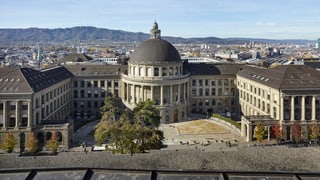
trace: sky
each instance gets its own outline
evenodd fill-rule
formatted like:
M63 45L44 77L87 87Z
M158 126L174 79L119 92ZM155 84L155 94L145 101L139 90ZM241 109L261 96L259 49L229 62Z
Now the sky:
M235 37L256 38L279 39L305 39L316 40L320 35L320 0L0 0L0 28L28 28L32 27L45 28L66 28L78 26L89 26L134 32L140 32L149 33L154 21L158 22L159 28L162 36L174 36L187 38L194 37L217 37L222 38Z

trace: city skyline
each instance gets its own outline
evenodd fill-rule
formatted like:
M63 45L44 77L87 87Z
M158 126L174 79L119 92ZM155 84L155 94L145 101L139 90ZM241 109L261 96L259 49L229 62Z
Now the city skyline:
M283 0L277 1L273 0L260 2L251 0L237 1L230 0L222 1L211 1L207 0L199 1L187 1L177 0L173 2L168 0L152 1L140 0L104 1L100 0L86 1L81 1L70 0L66 1L58 0L42 1L38 0L22 1L13 1L5 0L1 3L0 12L2 19L0 23L0 28L27 28L34 27L55 29L53 28L65 28L77 26L89 26L134 32L139 32L148 33L147 25L156 20L161 28L163 36L174 36L187 38L192 37L218 37L222 38L233 37L278 39L306 39L313 40L319 38L320 20L318 19L320 12L317 8L320 4L320 2L315 0Z

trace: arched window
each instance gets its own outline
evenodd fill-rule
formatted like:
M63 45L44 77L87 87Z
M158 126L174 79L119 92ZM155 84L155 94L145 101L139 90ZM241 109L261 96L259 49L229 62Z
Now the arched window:
M170 67L169 70L169 75L172 76L173 74L173 67Z
M136 67L134 67L135 71L135 75L139 75L139 67L134 66Z
M154 76L159 76L159 68L154 68Z
M167 71L166 67L163 67L162 70L162 76L167 76Z
M175 71L175 75L178 75L178 67L176 65Z
M146 69L146 74L147 78L149 76L151 76L151 69L152 68L148 67Z
M143 67L139 67L139 75L141 76L145 76L144 72L144 68Z

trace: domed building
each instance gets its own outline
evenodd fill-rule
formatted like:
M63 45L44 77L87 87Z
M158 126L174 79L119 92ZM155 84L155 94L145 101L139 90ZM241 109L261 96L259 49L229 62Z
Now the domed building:
M150 31L150 39L141 43L134 51L128 62L128 74L122 74L121 81L123 87L120 96L124 104L132 110L139 101L144 101L148 99L156 101L156 107L159 109L161 118L161 123L165 123L176 122L184 120L187 118L188 106L189 79L190 73L184 73L183 67L183 63L177 50L172 44L162 39L161 38L161 32L158 28L158 24L155 22L152 29Z

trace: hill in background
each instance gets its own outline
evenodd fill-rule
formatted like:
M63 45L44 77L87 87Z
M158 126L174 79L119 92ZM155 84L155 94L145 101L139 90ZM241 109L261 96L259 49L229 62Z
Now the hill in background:
M112 30L103 28L89 27L83 27L63 28L53 29L38 28L16 29L0 29L0 45L15 44L27 43L42 42L51 42L60 43L69 42L90 41L117 42L141 42L149 38L149 34L138 32L130 32L119 30ZM266 39L244 38L220 38L214 37L192 38L170 37L162 37L172 43L196 43L219 44L237 44L251 41L267 43L283 43L298 44L315 43L315 41L307 40L276 40Z

